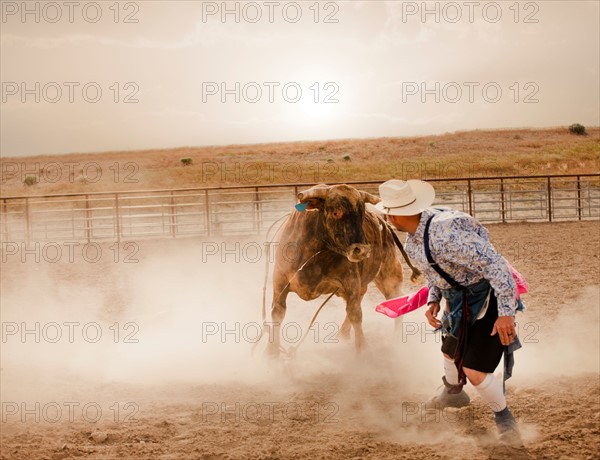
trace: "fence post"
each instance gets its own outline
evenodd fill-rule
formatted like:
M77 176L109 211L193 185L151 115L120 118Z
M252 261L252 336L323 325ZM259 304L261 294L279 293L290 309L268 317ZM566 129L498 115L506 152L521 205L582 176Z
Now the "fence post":
M506 224L506 215L505 202L504 183L503 178L500 178L500 182L501 202L501 214L502 222Z
M258 186L256 187L255 188L255 206L256 218L256 222L258 233L262 232L261 231L262 225L262 218L261 207L259 190Z
M170 193L170 202L171 214L170 218L171 226L171 232L174 239L176 236L176 227L177 223L176 216L176 208L174 204L173 190Z
M582 221L582 210L581 191L581 186L580 177L581 176L577 175L577 208L578 220Z
M85 231L85 236L87 240L87 244L91 242L92 234L92 227L91 229L92 221L90 217L89 195L87 193L85 196L85 217L84 221Z
M257 227L257 218L258 220L257 212L256 199L256 195L255 193L251 201L251 205L252 223L252 231L256 233Z
M467 184L468 204L468 213L474 217L473 214L473 208L472 191L472 187L471 180L469 177L467 180Z
M207 232L207 236L211 236L211 227L210 210L210 206L208 190L207 188L205 191L205 219Z
M547 202L549 222L552 222L552 207L551 186L551 177L547 175Z
M75 238L75 210L73 207L71 210L71 222L72 236L74 240ZM45 225L45 237L47 240L47 222Z
M115 193L115 225L117 241L118 242L120 243L121 232L120 223L120 216L119 201L119 197L118 193Z
M3 216L1 220L2 220L3 224L3 231L1 235L0 236L0 240L3 241L9 241L8 228L8 222L7 224L8 216L6 199L2 199L2 210Z
M29 245L31 237L31 218L30 213L29 198L25 198L25 214L26 220L25 235L26 243Z

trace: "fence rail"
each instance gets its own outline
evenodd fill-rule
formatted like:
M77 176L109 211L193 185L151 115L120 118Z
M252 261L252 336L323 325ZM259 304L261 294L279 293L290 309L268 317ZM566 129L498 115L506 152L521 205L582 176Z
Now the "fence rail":
M7 242L66 241L117 241L144 238L199 236L256 235L264 233L273 222L292 209L298 192L313 185L308 183L290 185L280 184L274 185L110 192L30 196L0 197L0 241ZM436 205L450 206L468 213L484 222L587 220L600 218L600 173L592 174L536 176L513 176L446 179L431 179L436 188ZM375 194L381 181L345 182Z

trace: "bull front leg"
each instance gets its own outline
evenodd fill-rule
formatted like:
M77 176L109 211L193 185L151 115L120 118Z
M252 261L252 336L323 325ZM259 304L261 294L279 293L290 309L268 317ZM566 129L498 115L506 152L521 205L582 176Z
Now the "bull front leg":
M348 298L346 309L346 319L343 323L349 322L354 330L356 351L361 352L366 345L366 343L362 327L362 310L361 305L362 295L355 295Z
M286 299L290 289L286 286L287 282L286 280L280 280L279 282L275 282L273 288L273 298L271 314L271 323L269 329L269 342L266 351L268 356L275 359L279 357L281 348L281 325L285 317L286 311Z

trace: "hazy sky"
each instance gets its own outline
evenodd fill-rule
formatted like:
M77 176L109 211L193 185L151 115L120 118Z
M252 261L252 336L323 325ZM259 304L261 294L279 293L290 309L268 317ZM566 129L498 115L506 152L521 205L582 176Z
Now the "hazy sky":
M198 1L76 2L2 2L1 35L1 153L5 156L302 140L402 136L482 128L537 127L573 124L599 125L600 1L398 2L368 1L338 2L202 2Z

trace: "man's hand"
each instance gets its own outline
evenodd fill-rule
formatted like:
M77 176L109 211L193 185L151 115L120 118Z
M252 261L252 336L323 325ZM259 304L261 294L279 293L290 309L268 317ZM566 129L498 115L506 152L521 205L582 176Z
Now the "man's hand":
M436 329L441 327L441 321L436 318L440 310L440 306L439 302L433 302L428 303L429 308L427 310L425 314L429 324Z
M491 336L493 336L498 333L502 345L506 346L510 344L514 340L515 336L515 329L514 316L499 316L495 322Z

